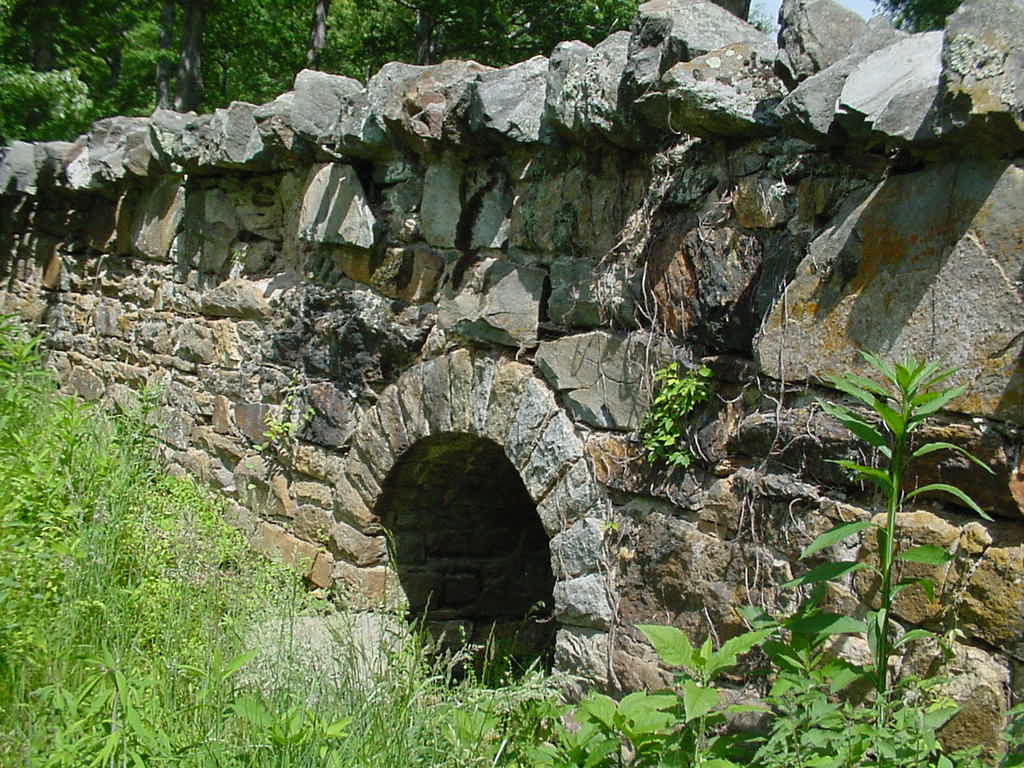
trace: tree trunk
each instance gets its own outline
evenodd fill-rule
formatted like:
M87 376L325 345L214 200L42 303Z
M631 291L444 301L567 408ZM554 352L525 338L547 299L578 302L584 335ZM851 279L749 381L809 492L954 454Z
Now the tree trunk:
M319 69L320 54L326 43L327 29L327 18L330 0L315 0L315 5L311 28L309 47L307 51L306 64L308 68Z
M31 37L32 45L32 68L37 71L49 71L57 67L56 35L61 16L57 0L37 0L31 17L32 21Z
M171 83L173 75L173 63L172 50L175 16L175 0L162 0L159 41L160 55L157 65L157 76L156 80L157 94L157 106L164 109L172 108Z
M419 8L416 12L415 40L416 44L416 65L423 65L433 64L435 55L435 39L436 19L431 13Z
M202 102L203 92L202 61L202 41L207 11L207 0L184 0L184 20L181 53L177 76L177 91L174 106L177 111L182 112L197 110Z

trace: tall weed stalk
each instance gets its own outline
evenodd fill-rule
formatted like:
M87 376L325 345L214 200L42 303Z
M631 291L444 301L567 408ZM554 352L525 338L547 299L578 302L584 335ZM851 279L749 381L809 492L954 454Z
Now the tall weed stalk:
M930 580L922 578L900 578L899 567L902 563L946 564L954 555L935 545L921 545L899 552L896 527L897 516L906 502L922 494L939 492L951 496L985 519L992 519L962 490L946 483L932 483L909 490L904 487L908 468L915 459L940 451L955 451L989 473L991 468L963 448L947 442L930 442L914 447L911 435L925 420L964 393L965 386L934 389L954 373L955 369L941 370L939 362L923 363L908 359L902 363L888 363L865 351L861 355L882 376L882 383L849 373L829 379L833 387L857 400L873 412L874 422L849 407L820 401L821 407L882 456L883 467L872 467L841 459L834 462L860 479L876 486L885 498L885 525L862 521L843 524L823 534L802 551L801 558L809 557L836 543L871 529L878 538L879 562L877 566L861 561L832 562L820 565L787 584L793 587L834 580L858 570L870 570L880 579L879 608L868 613L865 623L845 617L815 616L812 620L822 629L840 632L862 631L867 637L873 661L871 674L883 721L889 686L889 660L901 645L929 634L926 630L912 630L893 643L889 625L894 597L905 588L918 587L931 594L935 588Z

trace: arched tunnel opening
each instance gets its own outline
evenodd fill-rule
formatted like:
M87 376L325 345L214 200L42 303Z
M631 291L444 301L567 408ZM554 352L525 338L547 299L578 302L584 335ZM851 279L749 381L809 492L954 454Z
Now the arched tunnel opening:
M498 443L465 433L446 433L425 438L406 451L389 473L376 510L391 536L396 569L409 603L410 618L422 622L443 647L466 643L485 649L488 662L514 672L537 660L546 668L550 668L555 628L551 616L554 586L548 537L541 524L535 506L518 473Z

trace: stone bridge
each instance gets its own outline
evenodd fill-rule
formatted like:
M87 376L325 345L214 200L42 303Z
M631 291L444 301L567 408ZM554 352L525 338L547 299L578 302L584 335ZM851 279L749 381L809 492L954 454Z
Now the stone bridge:
M1024 661L1024 463L1024 99L1021 61L1024 7L1011 0L967 0L942 32L910 35L858 18L827 0L784 2L779 45L712 3L657 0L643 5L633 26L592 48L576 41L504 70L455 61L427 67L390 63L366 83L310 70L299 73L292 91L265 105L236 103L207 115L171 113L102 120L74 143L12 143L0 158L0 307L39 325L64 388L85 398L127 407L141 387L158 387L164 400L153 416L169 466L219 488L256 547L300 564L312 584L349 603L428 617L474 636L519 628L532 649L553 648L554 665L615 693L668 680L635 623L674 623L697 640L740 632L739 604L790 611L798 595L778 586L806 567L797 556L816 533L875 512L873 496L828 460L872 458L816 404L832 397L825 375L863 368L856 349L945 360L968 391L924 427L925 437L958 443L984 458L996 475L981 479L966 461L935 455L917 465L915 481L960 484L996 518L986 523L944 498L923 499L899 521L904 539L954 549L951 565L921 568L937 585L937 599L908 588L895 604L904 625L963 630L949 671L962 709L942 734L951 744L994 740ZM711 367L716 396L694 412L688 436L694 466L672 472L645 462L636 439L657 368L671 360ZM872 602L875 585L859 574L833 586L828 599L844 612ZM927 672L935 654L921 643L903 659L903 670ZM829 556L872 558L873 540ZM865 653L853 638L844 653Z

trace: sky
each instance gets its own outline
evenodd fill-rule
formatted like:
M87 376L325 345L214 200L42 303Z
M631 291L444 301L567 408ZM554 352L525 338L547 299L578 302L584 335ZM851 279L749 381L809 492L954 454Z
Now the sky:
M836 0L842 5L858 13L866 19L873 14L875 7L873 0ZM769 18L776 21L781 0L753 0L753 5L760 5L766 9Z

